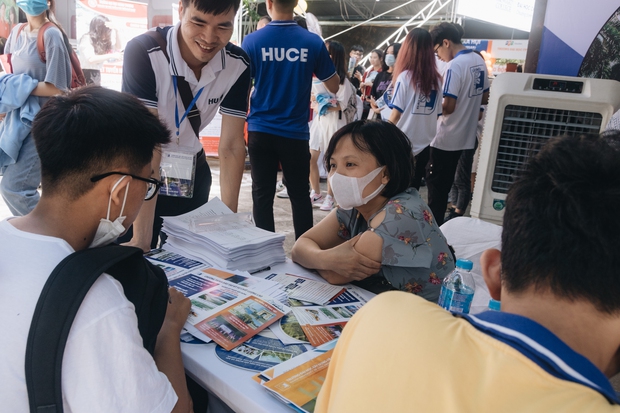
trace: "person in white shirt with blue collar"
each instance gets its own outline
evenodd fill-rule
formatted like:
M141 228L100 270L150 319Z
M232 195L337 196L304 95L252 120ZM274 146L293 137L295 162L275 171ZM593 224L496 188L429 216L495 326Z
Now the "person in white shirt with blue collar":
M440 60L450 63L444 78L442 115L437 126L437 133L431 144L430 157L427 167L426 181L428 188L428 203L438 224L443 223L450 189L454 180L457 164L463 150L474 148L480 106L488 102L489 81L486 66L482 58L471 50L466 49L461 42L463 31L462 27L455 24L443 22L431 30L435 53Z
M208 201L211 184L211 173L197 134L211 122L219 109L222 116L220 140L218 150L220 162L220 184L222 201L236 213L241 181L245 164L244 128L248 105L248 96L250 84L250 63L246 53L230 42L233 32L235 15L240 6L239 0L180 0L179 5L179 23L175 26L156 29L132 39L125 47L122 90L136 96L165 123L172 132L172 142L163 148L164 155L156 154L153 162L155 172L159 173L161 155L165 159L185 152L196 156L194 189L192 197L163 196L146 203L134 225L132 244L146 251L156 246L162 222L161 216L175 216L194 210ZM185 82L191 92L190 99L184 99L182 87ZM160 39L151 35L159 33ZM198 125L191 124L198 118Z

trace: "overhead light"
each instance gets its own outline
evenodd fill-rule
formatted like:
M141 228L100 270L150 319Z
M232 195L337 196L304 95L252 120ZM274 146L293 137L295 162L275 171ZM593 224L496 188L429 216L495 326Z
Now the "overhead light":
M298 5L294 8L294 12L301 15L305 14L307 9L307 4L306 0L299 0L298 3Z

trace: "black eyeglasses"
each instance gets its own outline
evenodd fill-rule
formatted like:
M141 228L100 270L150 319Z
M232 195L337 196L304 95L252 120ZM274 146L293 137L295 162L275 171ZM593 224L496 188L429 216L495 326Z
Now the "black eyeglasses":
M147 183L147 190L145 196L145 200L149 200L153 198L157 193L159 189L163 184L162 182L157 180L153 178L145 178L127 173L123 172L109 172L99 175L95 176L91 178L91 182L96 182L109 176L114 175L122 175L129 176L133 178Z
M440 47L442 47L443 43L442 43L438 45L434 50L435 55L437 56L437 52Z

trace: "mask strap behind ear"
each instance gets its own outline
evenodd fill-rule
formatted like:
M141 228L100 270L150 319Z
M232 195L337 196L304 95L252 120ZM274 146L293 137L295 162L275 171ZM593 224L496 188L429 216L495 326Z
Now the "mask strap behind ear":
M128 182L125 193L124 198L121 209L120 214L119 216L123 216L124 207L126 202L128 191L130 184L130 182Z
M106 219L109 220L110 216L111 204L111 200L112 194L114 191L125 177L128 177L124 174L114 185L112 189L110 194L109 199L107 214ZM125 197L125 198L122 205L121 214L120 214L122 217L122 213L124 208L127 195L128 191L129 183L126 188Z

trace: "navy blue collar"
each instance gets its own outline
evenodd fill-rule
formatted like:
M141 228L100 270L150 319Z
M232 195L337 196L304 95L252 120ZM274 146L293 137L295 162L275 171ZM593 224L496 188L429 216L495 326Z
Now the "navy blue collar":
M455 58L460 55L469 54L467 53L471 53L474 51L470 49L465 49L460 51L455 55Z
M600 393L612 404L620 404L619 400L609 381L601 371L586 358L573 350L546 328L532 320L519 315L494 311L489 311L474 315L467 315L463 316L477 329L494 338L514 348L554 377L584 385Z

